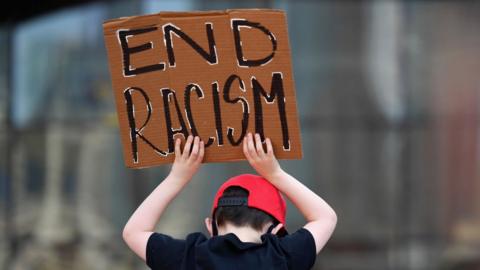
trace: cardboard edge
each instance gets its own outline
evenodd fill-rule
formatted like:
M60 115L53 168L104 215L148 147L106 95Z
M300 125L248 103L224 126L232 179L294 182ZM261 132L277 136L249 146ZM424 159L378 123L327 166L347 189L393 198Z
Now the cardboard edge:
M295 80L294 67L294 63L292 53L291 41L290 36L288 18L286 12L283 12L284 21L285 25L285 29L287 37L287 40L286 40L288 48L288 53L291 60L290 70L293 87L294 87L295 91L293 91L293 96L296 102L295 103L295 111L297 118L297 127L299 132L298 132L300 148L299 150L300 154L299 160L302 160L304 156L303 142L301 124L300 113L298 103L298 90L296 86ZM296 159L298 158L293 158Z
M199 11L186 11L182 12L178 11L163 11L158 13L142 15L121 17L119 18L105 20L102 25L103 25L104 31L108 29L121 27L122 25L129 24L135 21L140 20L144 20L149 18L158 17L162 18L187 17L217 16L228 15L232 13L266 13L264 12L285 14L285 11L280 9L265 9L258 8L254 9L231 9L221 10Z

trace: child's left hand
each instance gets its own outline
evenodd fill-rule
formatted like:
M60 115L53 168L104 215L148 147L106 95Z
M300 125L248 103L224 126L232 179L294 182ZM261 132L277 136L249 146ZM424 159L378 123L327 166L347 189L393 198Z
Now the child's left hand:
M181 142L180 138L175 141L175 160L171 169L169 176L162 181L137 209L131 217L125 226L122 235L125 241L134 252L144 260L146 260L146 248L149 238L155 230L155 226L166 207L170 202L190 180L199 168L204 156L204 144L197 135L197 137L189 136L186 141L184 148L182 153L180 146Z
M190 135L187 139L182 153L180 148L181 140L176 138L175 145L175 160L171 169L170 175L179 180L183 182L188 182L198 170L202 162L204 154L204 142L199 140L201 139L197 135L194 139L194 137Z

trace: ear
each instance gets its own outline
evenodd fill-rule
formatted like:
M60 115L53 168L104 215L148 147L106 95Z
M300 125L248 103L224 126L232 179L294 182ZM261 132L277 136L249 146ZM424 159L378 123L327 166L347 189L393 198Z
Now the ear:
M278 225L273 228L271 233L276 235L279 230L283 227L285 226L281 223L278 224Z
M210 217L206 217L208 218L205 218L205 225L206 227L208 232L209 232L211 238L213 236L212 227L212 219Z

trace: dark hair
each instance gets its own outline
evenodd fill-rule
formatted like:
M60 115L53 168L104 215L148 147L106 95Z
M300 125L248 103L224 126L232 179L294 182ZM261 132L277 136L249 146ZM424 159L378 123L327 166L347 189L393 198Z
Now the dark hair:
M255 208L251 208L247 206L221 206L216 209L214 216L219 227L227 222L231 223L236 226L249 226L258 231L262 230L266 224L271 223L275 223L275 218L261 210ZM224 190L222 197L248 197L249 192L245 189L238 186L231 186Z

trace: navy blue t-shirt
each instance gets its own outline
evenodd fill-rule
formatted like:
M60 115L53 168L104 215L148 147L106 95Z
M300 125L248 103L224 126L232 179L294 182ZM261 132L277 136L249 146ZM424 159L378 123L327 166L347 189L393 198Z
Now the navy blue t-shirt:
M315 261L316 255L315 243L312 234L307 230L303 228L294 233L281 238L269 233L261 236L262 243L254 243L242 242L235 234L231 233L225 235L208 238L203 233L193 233L188 235L185 240L175 239L165 234L154 233L149 237L147 245L146 258L147 265L154 270L180 269L185 270L214 270L219 269L223 270L268 269L276 270L291 269L311 269Z

